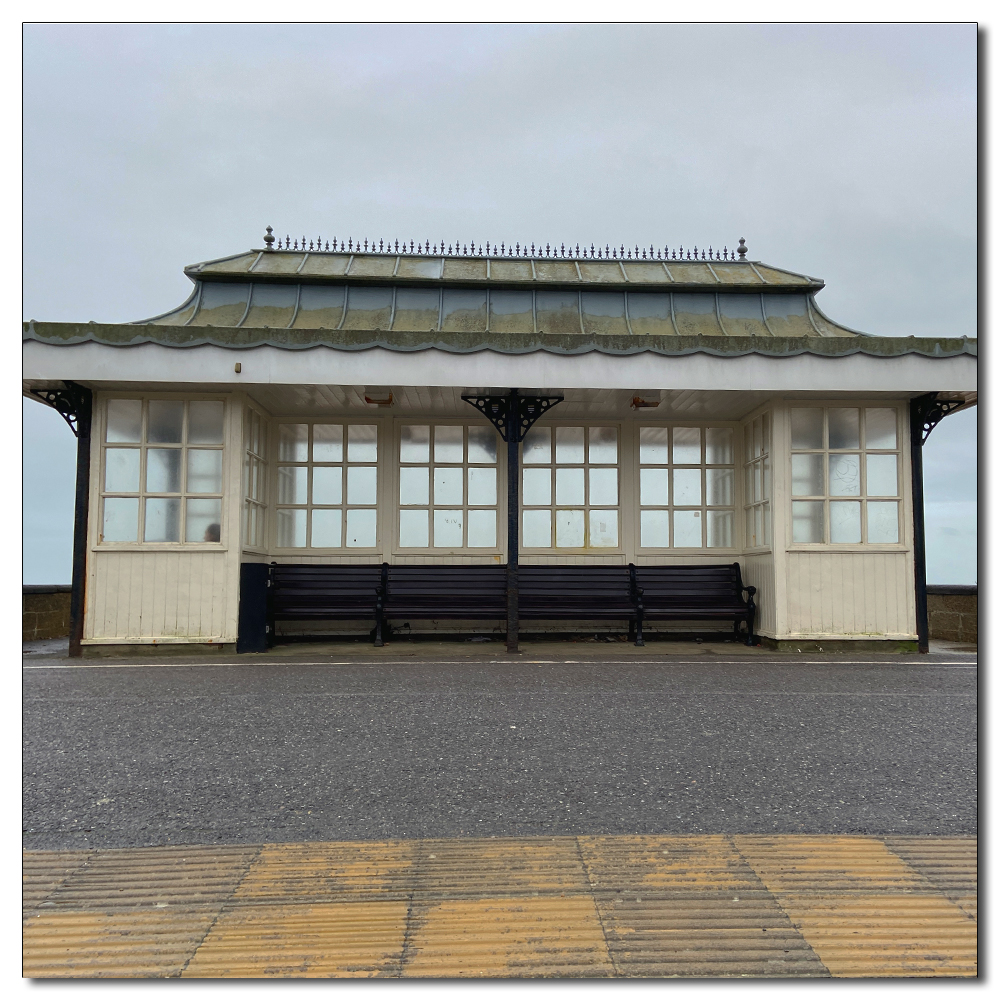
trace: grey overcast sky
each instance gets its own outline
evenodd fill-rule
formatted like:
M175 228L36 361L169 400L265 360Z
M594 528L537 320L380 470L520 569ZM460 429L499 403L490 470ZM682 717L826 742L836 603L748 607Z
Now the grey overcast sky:
M179 305L190 290L183 265L260 245L265 224L294 236L719 246L746 238L752 258L824 278L820 307L838 322L873 335L977 335L976 27L962 25L524 25L518 26L32 25L24 29L24 318L127 322ZM57 415L33 402L25 402L25 583L55 583L69 580L74 440ZM976 582L976 409L950 417L933 433L926 452L930 582Z

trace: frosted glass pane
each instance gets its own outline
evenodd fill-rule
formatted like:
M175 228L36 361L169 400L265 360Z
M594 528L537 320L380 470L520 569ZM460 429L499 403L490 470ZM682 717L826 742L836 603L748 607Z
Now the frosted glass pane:
M733 463L733 432L731 428L706 428L706 463L711 464L729 465Z
M639 432L640 454L640 464L667 464L669 460L668 445L669 429L665 427L641 427Z
M734 483L734 471L730 469L707 469L706 474L707 504L717 506L729 506L733 505Z
M754 460L755 456L754 452L753 437L753 422L749 422L743 429L744 449L744 462L748 463Z
M468 431L468 462L473 463L481 463L492 464L497 462L497 446L498 437L496 431L491 427L469 426Z
M673 431L673 463L678 464L701 464L701 428L675 427Z
M896 496L898 492L897 471L897 459L895 455L876 455L868 454L866 458L866 466L867 480L866 491L868 496Z
M861 504L857 501L830 502L830 539L832 543L859 543L861 539Z
M341 546L342 524L342 513L340 509L312 511L312 522L311 547L318 548L336 548Z
M820 408L791 408L792 449L817 449L823 447L823 414Z
M768 412L761 415L762 437L762 449L764 454L770 454L770 421Z
M425 467L402 467L399 471L400 480L399 485L401 506L411 505L413 506L429 504L429 469Z
M114 449L108 448L105 453L105 490L109 492L139 492L140 466L140 449Z
M618 510L590 510L589 515L589 545L596 548L605 547L618 547Z
M429 516L427 510L401 510L399 515L400 535L399 543L401 547L429 547Z
M190 542L219 542L221 537L221 499L187 499L186 504L185 531L185 541Z
M850 454L835 455L831 454L829 458L829 491L831 496L860 496L860 455Z
M700 505L702 501L701 478L701 469L674 469L673 474L673 505L678 506L687 506Z
M792 456L792 495L797 496L815 496L824 494L823 471L823 454L798 454Z
M224 403L220 401L191 401L188 405L188 435L187 440L189 444L223 444L223 429Z
M674 547L702 547L702 519L699 511L675 511L673 515L674 535L673 543Z
M669 469L640 469L640 504L645 505L667 506L669 500Z
M463 470L459 468L435 468L434 473L434 505L458 505L463 503Z
M133 542L137 541L139 498L109 498L104 500L103 541L108 542Z
M182 453L180 449L147 449L146 488L147 492L162 493L166 492L175 493L180 493L181 465Z
M281 424L279 428L279 460L288 461L305 462L308 458L308 424Z
M461 548L463 544L463 510L459 509L452 510L434 510L434 547Z
M307 512L303 510L297 510L277 509L277 545L284 548L305 547L306 543L306 518Z
M526 548L551 548L551 514L549 510L524 510L522 516L522 546Z
M551 428L540 428L536 426L529 430L524 440L522 448L522 458L523 464L546 464L551 462Z
M584 510L561 510L556 512L556 547L563 548L582 548L584 544Z
M141 439L141 400L109 400L107 404L107 417L106 440L112 442L138 443Z
M341 465L330 467L314 467L312 471L313 480L312 503L322 505L338 505L342 503L343 485L343 474Z
M580 468L572 468L568 469L556 468L556 504L584 504L584 470Z
M867 542L872 543L897 543L899 539L898 514L898 504L894 502L868 502L867 507Z
M761 457L762 453L762 422L760 416L753 421L752 430L752 450L754 459Z
M665 510L642 510L640 514L640 546L645 547L658 547L665 548L669 547L669 512Z
M758 460L752 465L753 477L753 485L752 500L756 503L763 499L762 466L762 461Z
M377 467L361 467L349 466L347 477L347 502L351 504L366 504L375 505L377 497Z
M400 457L401 462L429 462L429 452L430 430L429 426L417 425L405 425L401 428Z
M829 448L833 449L846 448L860 448L860 437L859 410L855 408L830 408L828 412Z
M617 428L611 427L590 427L589 432L589 462L593 464L618 464Z
M551 472L550 468L523 469L523 494L522 501L523 505L547 505L551 503Z
M496 468L468 468L468 504L474 506L491 506L497 503Z
M378 457L377 450L377 425L348 425L348 461L353 462L376 462Z
M361 547L370 548L376 546L376 511L372 509L347 510L347 526L346 541L347 547Z
M799 543L818 543L823 541L824 534L823 521L824 517L823 510L824 505L822 501L793 501L792 506L792 517L793 541Z
M897 445L896 420L896 410L887 408L868 408L866 412L866 447L870 449L894 449Z
M343 462L343 426L338 424L315 424L313 428L313 462Z
M434 462L462 463L464 458L463 434L464 428L460 426L436 426L434 430Z
M558 427L556 431L556 464L584 463L584 427Z
M190 449L187 452L187 477L186 492L191 493L220 493L222 489L222 450Z
M469 519L468 532L468 547L496 548L496 512L492 510L471 510L468 515Z
M251 424L250 443L250 448L256 455L262 455L261 421L259 415L255 412L251 410L250 420Z
M151 498L146 500L145 509L145 517L144 540L148 542L175 542L180 541L180 499L155 499Z
M148 417L147 440L152 443L181 443L182 439L183 417L184 406L182 402L155 400L148 403Z
M588 470L589 476L589 495L588 504L596 506L616 506L618 502L618 468L592 468ZM569 470L558 470L560 472Z
M761 509L762 510L761 527L761 532L757 537L762 537L764 545L770 545L771 541L770 518L770 504L764 504Z
M278 466L278 503L285 504L307 504L307 469L303 467Z
M762 472L762 499L770 499L771 491L771 461L770 456L766 456L761 460Z
M718 547L729 548L733 546L733 511L708 511L707 516L707 547Z
M763 510L761 506L757 506L753 509L754 517L754 523L753 527L754 533L754 537L759 540L757 544L763 544Z
M744 524L746 544L749 547L756 547L759 543L757 540L758 536L755 531L754 524L754 511L752 507L745 510L745 524Z

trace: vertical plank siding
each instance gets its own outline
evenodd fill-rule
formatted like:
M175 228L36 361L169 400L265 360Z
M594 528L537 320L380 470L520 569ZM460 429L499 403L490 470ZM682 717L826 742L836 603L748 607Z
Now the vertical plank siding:
M775 560L771 551L744 556L739 560L744 584L754 586L758 589L754 599L757 606L757 618L755 624L755 632L774 638L776 631L775 576Z

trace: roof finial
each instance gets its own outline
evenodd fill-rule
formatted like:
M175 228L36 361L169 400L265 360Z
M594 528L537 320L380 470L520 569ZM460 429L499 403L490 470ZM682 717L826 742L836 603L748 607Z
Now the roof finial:
M275 239L272 234L273 232L272 227L268 225L266 228L266 234L264 237L265 249L269 251L273 249L273 244Z
M745 239L741 237L739 240L739 244L738 248L739 259L745 261L747 252L747 248L746 246Z

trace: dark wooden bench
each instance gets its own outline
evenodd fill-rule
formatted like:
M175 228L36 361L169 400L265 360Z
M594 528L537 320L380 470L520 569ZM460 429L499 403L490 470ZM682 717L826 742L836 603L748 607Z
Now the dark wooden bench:
M620 566L571 565L523 565L519 567L519 615L520 619L579 620L628 620L630 635L637 615L631 592L628 567Z

